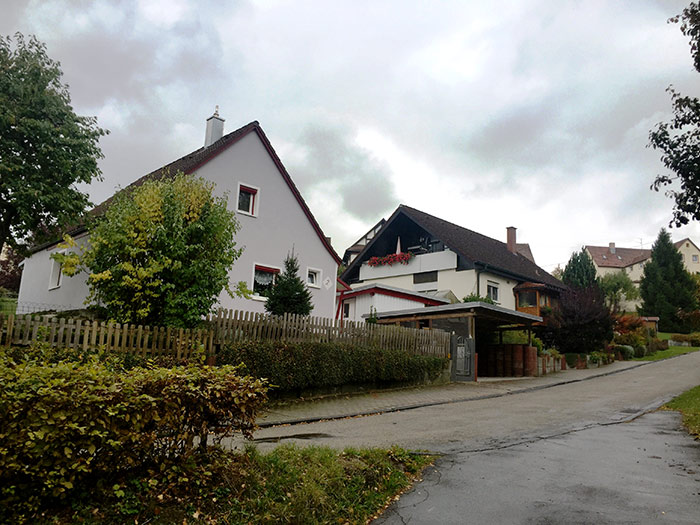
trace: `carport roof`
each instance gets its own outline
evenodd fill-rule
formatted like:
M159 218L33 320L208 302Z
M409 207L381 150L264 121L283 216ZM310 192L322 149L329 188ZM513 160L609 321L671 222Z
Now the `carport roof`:
M378 321L406 321L410 320L470 317L486 318L504 324L523 324L528 325L543 321L541 317L508 309L503 307L482 302L461 303L386 312L379 312L375 314Z

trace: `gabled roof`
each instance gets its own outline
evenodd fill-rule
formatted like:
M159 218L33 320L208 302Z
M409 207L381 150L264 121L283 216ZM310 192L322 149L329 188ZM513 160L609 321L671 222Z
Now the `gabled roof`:
M700 251L700 248L689 238L685 238L683 239L678 241L673 244L678 248L681 248L683 244L688 242L694 246L696 250Z
M410 300L421 303L426 305L435 306L443 304L450 304L449 300L424 293L398 288L378 283L374 283L352 289L346 292L342 292L342 300L362 295L372 294L376 293L389 296Z
M526 258L532 262L535 263L534 257L532 253L531 249L528 243L516 243L515 249L518 253Z
M519 253L513 253L508 250L506 243L501 242L405 205L400 205L388 220L384 227L346 269L344 275L363 261L363 254L367 252L374 243L399 215L404 215L431 235L443 242L448 248L469 261L483 267L509 274L524 281L541 282L557 289L564 289L565 285L528 259Z
M253 132L257 134L279 171L283 179L289 188L326 249L336 262L340 264L341 260L324 234L283 164L257 121L254 121L224 136L207 147L202 147L141 177L100 204L90 211L91 215L97 216L102 215L113 201L116 195L125 191L129 191L142 185L148 181L174 177L178 173L192 174L199 168L235 144L244 137ZM74 235L85 231L85 224L71 229L70 233ZM57 241L34 247L33 252L54 245Z
M599 267L620 268L624 268L643 261L649 258L651 254L651 249L623 248L615 247L615 253L612 253L609 246L584 246L590 255L594 263Z

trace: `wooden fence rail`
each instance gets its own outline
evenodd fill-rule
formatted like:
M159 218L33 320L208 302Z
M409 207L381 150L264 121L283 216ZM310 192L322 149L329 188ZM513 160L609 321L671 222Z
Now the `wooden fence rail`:
M38 339L53 346L88 349L102 348L112 351L154 356L172 356L178 359L187 358L197 349L202 349L206 355L215 355L220 348L227 343L246 340L265 340L295 342L333 342L400 350L413 354L448 357L450 345L450 334L439 330L428 330L346 321L339 323L331 319L296 315L273 316L257 313L232 310L221 310L215 315L209 315L202 329L182 329L89 321L77 319L58 319L52 316L20 315L0 316L0 346L27 345Z

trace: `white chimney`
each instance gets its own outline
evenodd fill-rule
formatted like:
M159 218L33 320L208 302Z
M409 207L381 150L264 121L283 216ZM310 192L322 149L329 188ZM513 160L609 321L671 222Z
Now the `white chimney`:
M206 126L205 140L204 147L206 148L223 137L224 125L224 119L220 118L218 112L219 108L217 104L214 114L206 120Z
M516 227L509 226L511 227L507 227L507 249L512 253L516 253Z
M615 254L616 253L616 249L615 244L616 243L612 242L610 243L609 244L609 251L611 254Z

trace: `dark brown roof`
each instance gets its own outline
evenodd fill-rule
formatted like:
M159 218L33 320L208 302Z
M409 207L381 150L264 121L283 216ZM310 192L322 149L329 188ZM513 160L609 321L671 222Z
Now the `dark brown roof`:
M389 226L398 215L403 214L443 243L449 248L469 261L493 270L511 275L515 278L525 281L539 282L558 289L564 289L565 285L524 256L518 253L513 253L509 251L506 244L486 236L454 224L405 205L400 205L384 226L383 232ZM343 277L358 264L361 264L363 258L361 253L348 267ZM367 244L366 250L374 243ZM381 231L374 239L381 236Z
M209 146L200 148L176 160L141 177L100 204L90 211L91 215L98 216L103 214L119 193L132 190L151 180L157 180L167 177L173 177L180 172L187 174L193 173L200 167L224 151L250 133L256 132L285 181L325 247L338 265L342 262L330 243L330 239L324 235L319 225L259 124L258 120L254 121L224 136ZM74 235L81 233L86 229L84 225L80 225L69 230L69 234ZM35 247L32 251L39 251L60 241L56 241Z
M532 253L531 249L528 243L516 243L515 247L517 252L528 259L532 262L535 263L534 257Z
M598 267L623 268L643 261L649 258L651 254L651 249L624 248L615 247L615 253L612 253L609 246L584 246L595 263Z

